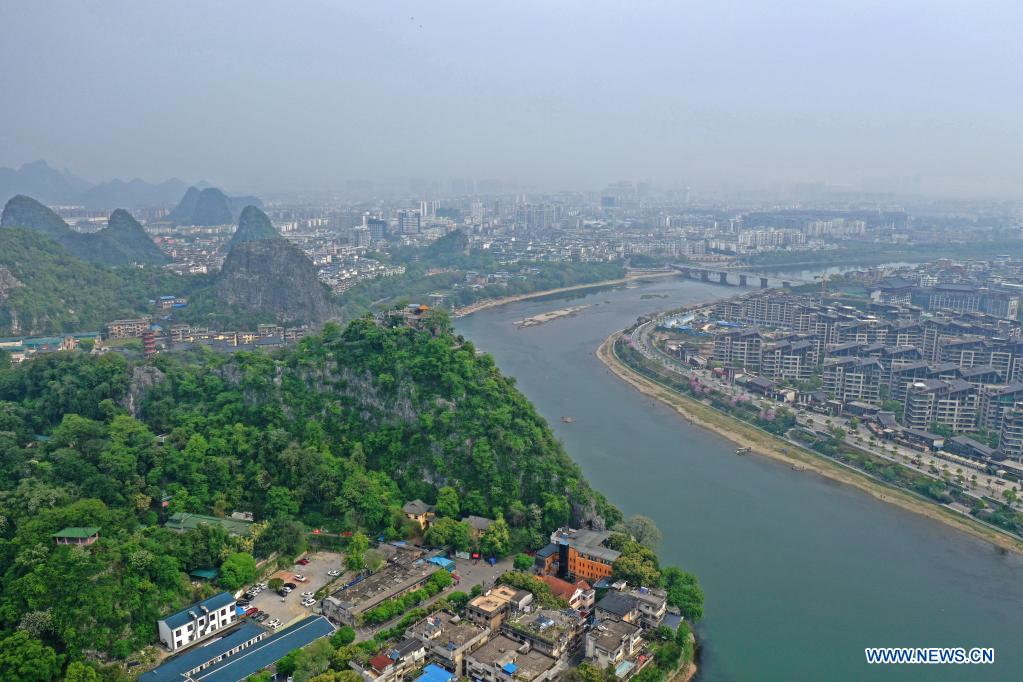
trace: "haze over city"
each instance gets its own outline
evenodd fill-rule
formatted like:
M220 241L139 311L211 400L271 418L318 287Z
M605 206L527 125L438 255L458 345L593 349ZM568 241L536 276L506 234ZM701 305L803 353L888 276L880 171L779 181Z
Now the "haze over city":
M125 178L205 180L243 192L337 189L348 179L495 178L542 190L594 188L623 178L672 185L774 189L796 183L821 183L853 189L951 196L1019 197L1023 179L1020 113L1023 109L1023 49L1017 35L1023 14L1020 3L882 2L873 0L737 2L303 2L301 9L279 2L51 3L8 2L0 11L0 89L6 96L0 115L0 165L13 167L41 158L91 180Z

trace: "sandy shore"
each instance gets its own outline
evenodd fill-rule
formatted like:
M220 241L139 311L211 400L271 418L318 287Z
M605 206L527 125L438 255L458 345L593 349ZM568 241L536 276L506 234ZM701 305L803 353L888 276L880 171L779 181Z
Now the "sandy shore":
M959 513L896 488L890 487L823 457L812 453L721 413L698 401L663 387L639 374L617 359L612 352L614 343L622 332L617 332L606 338L595 354L608 369L644 395L657 400L671 407L684 418L699 427L711 430L741 447L751 447L752 453L788 463L803 472L815 472L830 479L855 487L883 501L942 522L1008 550L1023 553L1023 542L978 523Z
M453 311L451 317L458 318L486 309L520 301L561 293L622 284L633 281L678 275L676 271L653 271L651 272L637 272L629 273L623 278L595 282L511 296L483 300L458 309Z

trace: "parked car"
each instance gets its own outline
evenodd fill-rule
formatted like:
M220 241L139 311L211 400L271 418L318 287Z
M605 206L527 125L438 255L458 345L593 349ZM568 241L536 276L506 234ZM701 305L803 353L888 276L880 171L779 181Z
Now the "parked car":
M340 571L338 570L328 570L327 575L331 577L336 577L340 575Z
M250 617L255 615L259 613L259 609L255 607L250 607L245 611L245 615L246 617Z
M290 582L286 583L285 583L284 587L290 589L288 590L293 590L297 588L297 584Z
M308 558L304 557L295 562L297 565L301 565L303 566L307 565L311 562Z
M265 612L260 611L257 615L254 616L254 620L261 623L265 621L269 618L269 614Z
M291 591L287 588L283 588L283 586L277 593L282 597L286 597L289 593Z
M306 576L300 575L295 575L294 574L293 579L299 582L306 582L307 580Z
M250 600L254 598L255 594L252 592L246 592L242 595L242 599L246 600Z
M302 605L308 607L309 607L315 604L317 602L313 599L307 599L302 601Z
M301 596L305 598L311 598L314 596L314 592L310 591L306 591L301 593Z

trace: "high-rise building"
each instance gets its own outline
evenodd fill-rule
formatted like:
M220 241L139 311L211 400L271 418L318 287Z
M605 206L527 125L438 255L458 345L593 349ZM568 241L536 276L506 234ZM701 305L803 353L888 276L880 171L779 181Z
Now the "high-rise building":
M400 210L397 214L397 229L399 234L418 234L421 229L421 214L415 210Z

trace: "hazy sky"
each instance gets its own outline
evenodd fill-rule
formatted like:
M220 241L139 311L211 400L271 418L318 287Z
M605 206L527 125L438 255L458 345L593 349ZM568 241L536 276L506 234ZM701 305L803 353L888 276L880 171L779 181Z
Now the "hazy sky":
M205 179L241 190L340 188L347 178L503 178L555 189L594 187L617 179L767 185L796 181L821 181L859 186L864 180L920 176L923 189L950 193L1023 195L1023 2L916 0L673 0L661 2L584 0L438 0L174 2L4 0L0 5L0 166L43 158L93 180L120 177Z

